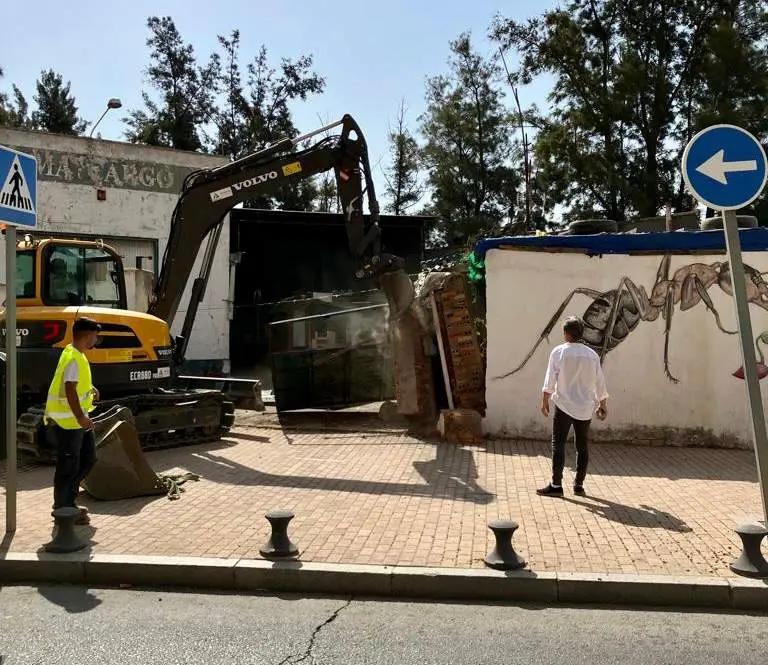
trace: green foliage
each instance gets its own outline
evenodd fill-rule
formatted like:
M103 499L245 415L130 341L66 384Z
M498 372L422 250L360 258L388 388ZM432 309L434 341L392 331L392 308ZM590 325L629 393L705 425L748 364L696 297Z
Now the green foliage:
M70 82L64 85L62 76L53 70L42 71L36 83L36 93L34 97L37 109L30 114L28 102L22 92L14 83L11 87L13 101L10 101L8 93L0 91L0 126L29 130L36 129L48 132L67 134L81 134L86 128L88 123L78 117L75 99L70 92ZM0 78L3 78L3 71L0 67Z
M318 177L319 183L317 190L317 195L314 202L314 209L318 212L333 213L337 213L341 212L338 200L338 196L335 176L327 174Z
M244 89L239 63L239 31L234 30L228 38L218 37L224 49L224 69L220 81L226 101L215 113L216 135L214 139L214 149L217 154L225 154L235 159L259 150L283 138L295 138L300 133L293 123L290 104L298 100L305 101L310 95L323 93L326 80L312 70L313 58L308 55L300 56L296 61L282 57L279 67L273 67L270 63L266 47L262 46L258 54L247 66L247 81ZM314 181L307 179L294 186L283 188L272 195L259 197L246 204L254 207L290 210L311 210L319 193Z
M235 160L259 150L283 138L294 138L300 133L293 123L289 104L323 92L325 80L312 70L313 56L302 56L295 60L282 58L278 66L271 66L266 47L262 46L256 56L242 70L240 58L240 30L234 29L226 36L218 35L219 52L211 54L205 66L199 65L192 46L184 43L171 17L150 17L147 23L151 33L147 43L151 50L152 63L147 71L149 84L160 93L160 101L153 100L147 92L142 93L145 110L132 110L125 120L128 126L127 136L132 142L166 146L185 150L206 151ZM246 202L249 207L312 210L319 195L317 184L308 179L292 187L287 187L269 196L258 197Z
M439 217L440 225L437 231L443 242L452 245L464 243L469 237L498 231L502 224L512 216L520 180L518 171L510 165L512 145L510 137L514 131L511 117L502 103L503 94L496 83L499 69L472 49L469 35L464 34L451 43L450 74L429 78L427 88L427 107L420 119L425 140L423 159L428 172L427 181L431 191L430 211Z
M670 201L675 211L691 207L678 170L683 146L698 128L714 122L735 122L760 135L767 129L764 109L768 83L765 49L766 26L765 1L737 0L700 3L692 0L570 0L566 5L523 23L497 16L491 30L492 39L518 54L521 62L514 79L522 85L545 73L555 77L550 97L551 112L535 119L539 129L535 147L535 161L549 200L568 207L572 216L605 216L619 221L633 215L654 216Z
M14 101L9 101L8 93L0 92L0 126L22 129L33 129L33 124L29 112L28 104L24 96L17 86L14 83L12 90Z
M402 101L399 108L395 128L390 128L388 138L389 142L390 164L384 171L384 175L386 183L385 194L389 200L385 209L395 215L401 215L418 203L425 192L419 181L419 175L421 156L419 147L415 137L410 132L405 121L406 106Z
M62 134L81 135L89 124L77 116L78 109L74 98L70 92L70 82L64 84L62 75L51 69L42 72L36 84L36 93L34 100L38 109L32 113L32 123L34 127L43 131Z
M220 74L220 57L216 54L212 55L205 66L199 66L192 45L184 43L171 17L150 17L146 23L151 33L146 43L151 49L151 63L146 73L150 86L158 91L160 100L155 102L147 92L142 92L145 110L131 110L124 120L128 126L126 136L130 142L169 147L184 150L200 150L204 147L201 128L213 118Z

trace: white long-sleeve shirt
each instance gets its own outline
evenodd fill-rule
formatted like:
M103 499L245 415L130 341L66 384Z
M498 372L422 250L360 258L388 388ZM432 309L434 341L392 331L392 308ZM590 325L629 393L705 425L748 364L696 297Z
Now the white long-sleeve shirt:
M552 395L552 403L576 420L590 420L602 400L608 398L604 376L598 354L593 350L584 344L566 342L555 347L551 352L544 381L543 391Z

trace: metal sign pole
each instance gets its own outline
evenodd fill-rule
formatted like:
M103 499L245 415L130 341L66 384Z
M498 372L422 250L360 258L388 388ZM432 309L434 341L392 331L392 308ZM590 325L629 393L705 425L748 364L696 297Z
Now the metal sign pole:
M768 527L768 438L756 363L755 345L746 291L746 282L741 252L741 247L736 214L731 210L722 213L733 294L738 326L746 387L750 408L752 430L763 509L764 524Z
M17 384L16 357L16 289L15 285L16 271L16 230L14 225L10 224L6 226L6 309L5 313L6 339L6 350L5 403L6 425L5 430L7 455L6 460L6 534L13 534L16 530L17 508L17 473L16 414Z
M5 407L6 425L5 430L7 457L6 462L6 534L14 534L17 524L17 442L16 438L17 398L17 353L16 280L16 225L31 229L36 228L37 216L37 161L35 157L0 145L0 220L6 224L6 289L5 322L6 351L5 366Z

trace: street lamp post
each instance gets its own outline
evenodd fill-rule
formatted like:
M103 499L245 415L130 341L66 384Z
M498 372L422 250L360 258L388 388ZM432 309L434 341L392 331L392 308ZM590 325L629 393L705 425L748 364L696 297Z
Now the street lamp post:
M89 138L92 138L95 129L110 109L117 109L121 108L122 104L119 98L111 98L108 102L106 108L102 114L99 119L93 126L89 135Z

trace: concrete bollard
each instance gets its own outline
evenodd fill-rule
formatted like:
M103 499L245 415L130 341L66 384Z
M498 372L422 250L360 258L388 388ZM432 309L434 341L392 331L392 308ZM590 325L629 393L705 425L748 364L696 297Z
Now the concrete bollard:
M270 523L272 530L271 536L263 548L260 549L261 555L268 559L276 559L297 558L300 550L290 540L287 532L289 523L295 516L293 512L289 510L273 510L266 513L265 517Z
M44 545L44 551L52 553L68 553L78 551L86 547L88 543L82 540L76 535L74 522L80 512L78 508L68 507L54 509L53 514L56 526L55 536L52 541Z
M485 557L484 561L486 565L492 568L500 570L512 570L524 568L526 565L526 561L516 553L512 544L512 538L514 533L519 527L518 523L511 520L498 519L489 522L488 527L493 531L496 542L495 548Z
M735 530L742 540L742 551L737 560L729 566L732 571L743 576L755 578L768 578L768 562L761 552L761 543L768 533L767 529L761 523L744 523L737 526Z

